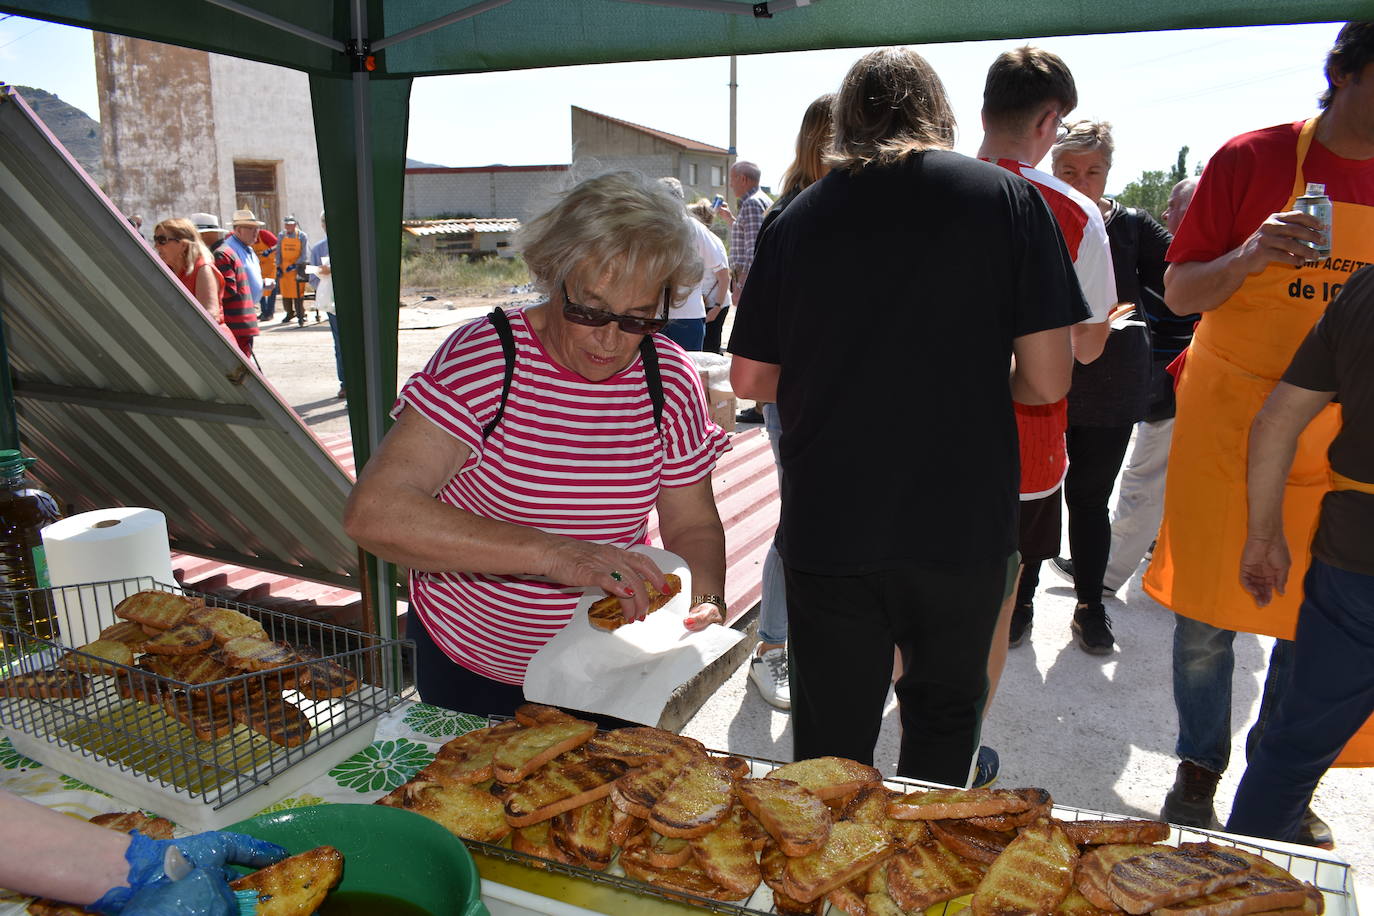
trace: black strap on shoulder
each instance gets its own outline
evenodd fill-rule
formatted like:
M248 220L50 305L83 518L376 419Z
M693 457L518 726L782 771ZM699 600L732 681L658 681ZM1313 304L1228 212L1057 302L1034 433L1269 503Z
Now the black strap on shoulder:
M505 363L501 393L496 412L490 421L483 426L482 433L483 441L487 438L499 423L503 415L512 384L516 358L516 348L509 320L501 307L495 307L488 317L501 341Z
M501 394L495 414L483 427L482 436L485 441L502 419L512 384L516 359L516 347L508 317L500 307L495 307L488 317L501 342L505 362ZM644 335L640 345L640 352L653 409L655 429L661 431L665 399L656 347L652 335Z
M656 347L653 340L653 335L644 335L640 345L640 352L653 409L655 429L661 432L665 398Z

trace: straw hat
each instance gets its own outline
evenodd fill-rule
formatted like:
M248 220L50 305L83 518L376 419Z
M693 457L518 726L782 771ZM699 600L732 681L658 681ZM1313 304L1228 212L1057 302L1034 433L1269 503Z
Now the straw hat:
M249 209L239 209L234 211L231 222L232 226L249 225L261 227L266 224L262 221L257 219L254 213Z

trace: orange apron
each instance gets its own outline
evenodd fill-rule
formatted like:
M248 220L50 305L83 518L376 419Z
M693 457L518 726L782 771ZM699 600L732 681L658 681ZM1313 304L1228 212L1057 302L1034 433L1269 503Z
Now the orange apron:
M279 295L284 298L297 299L302 298L304 284L299 282L294 266L300 257L303 249L303 240L299 235L295 236L282 235L279 239L278 262L282 271L279 280Z
M1239 583L1240 554L1247 535L1246 471L1249 427L1299 346L1348 275L1325 266L1340 257L1374 262L1374 208L1337 201L1333 203L1333 256L1321 264L1297 268L1274 264L1250 278L1220 307L1203 314L1177 388L1177 410L1167 478L1163 521L1151 564L1142 582L1146 592L1174 612L1221 628L1293 639L1321 500L1330 487L1327 451L1340 425L1339 407L1331 404L1320 413L1300 436L1284 499L1284 526L1293 561L1286 592L1261 609ZM1374 764L1374 736L1368 723L1343 751L1342 766ZM1291 210L1306 186L1302 168L1318 122L1311 118L1300 132L1294 188L1282 210ZM1359 744L1362 764L1348 759Z

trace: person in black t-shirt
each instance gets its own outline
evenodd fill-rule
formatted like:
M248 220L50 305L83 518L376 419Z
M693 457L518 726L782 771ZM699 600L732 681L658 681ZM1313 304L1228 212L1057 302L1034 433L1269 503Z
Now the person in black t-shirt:
M731 341L733 387L741 397L777 402L781 420L782 512L776 541L786 571L795 758L835 755L872 763L896 646L905 672L896 685L903 732L898 774L967 785L988 688L987 659L1000 606L1017 568L1018 446L1011 398L1030 403L1057 402L1067 391L1072 363L1068 328L1088 316L1058 225L1033 185L1003 169L951 152L954 119L939 78L915 51L889 48L871 52L850 69L836 101L833 170L798 196L761 237Z
M1248 455L1248 524L1240 571L1241 583L1261 607L1286 588L1291 561L1282 523L1285 486L1300 433L1336 397L1342 406L1341 428L1328 450L1332 489L1323 499L1297 623L1289 679L1258 742L1238 788L1226 829L1233 833L1298 842L1316 784L1348 742L1374 712L1374 373L1374 265L1355 273L1301 345L1288 368L1251 425Z

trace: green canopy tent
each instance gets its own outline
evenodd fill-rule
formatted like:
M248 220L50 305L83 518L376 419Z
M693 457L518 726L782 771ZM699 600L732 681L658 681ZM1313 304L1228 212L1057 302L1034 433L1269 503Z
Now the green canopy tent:
M365 396L349 398L355 461L361 468L384 433L395 392L401 219L409 93L413 77L581 64L1016 37L1330 21L1374 17L1374 0L974 0L774 0L757 3L726 0L181 0L174 9L144 0L0 0L0 11L266 62L308 72L333 261L338 275L338 315L347 389ZM379 634L394 635L394 570L373 556L365 572Z

